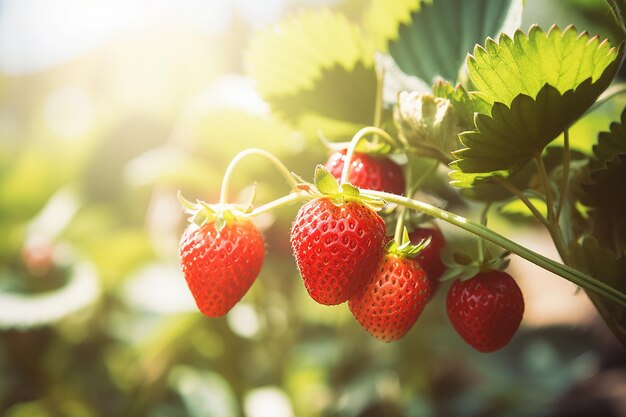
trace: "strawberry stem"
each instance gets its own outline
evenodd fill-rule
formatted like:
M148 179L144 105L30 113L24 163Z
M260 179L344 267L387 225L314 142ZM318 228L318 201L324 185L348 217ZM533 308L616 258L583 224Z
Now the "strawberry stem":
M621 306L626 308L626 294L582 272L553 260L531 250L503 236L487 227L457 215L438 208L426 203L405 197L379 191L367 190L362 190L363 194L384 199L385 201L405 206L447 222L495 244L515 254L592 292L605 297Z
M560 188L560 192L558 201L556 209L555 221L558 222L560 217L565 200L565 197L568 191L569 178L570 157L569 134L569 130L567 129L563 132L564 140L563 146L562 175L562 180Z
M256 208L247 213L244 213L243 217L254 217L284 205L300 201L306 201L311 199L310 195L305 192L301 191L294 191L287 195L272 201Z
M232 159L227 168L223 178L220 195L220 199L219 201L220 205L226 205L228 200L228 190L231 176L237 164L244 158L250 155L258 155L263 156L270 160L277 169L284 177L292 188L296 189L298 182L289 170L278 158L268 151L256 148L250 148L239 153Z
M368 135L371 134L378 135L387 141L390 145L394 146L397 145L396 141L384 130L374 126L370 126L361 129L355 134L351 140L347 150L341 175L340 184L348 183L350 165L356 148L359 142Z

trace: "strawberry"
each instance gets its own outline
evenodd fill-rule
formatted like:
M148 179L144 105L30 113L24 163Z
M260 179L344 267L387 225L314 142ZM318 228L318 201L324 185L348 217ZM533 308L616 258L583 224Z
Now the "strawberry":
M441 252L445 244L445 239L438 227L418 227L411 232L409 236L412 243L416 244L425 239L430 238L430 242L416 257L422 267L426 272L430 280L432 288L431 293L432 298L439 287L439 279L447 268L441 258Z
M315 186L303 184L301 188L307 190L317 197L301 207L293 223L290 239L295 259L305 286L310 296L319 303L327 305L336 305L345 301L367 282L382 254L386 229L384 221L372 208L375 202L361 196L357 188L349 184L338 185L337 180L321 165L316 169Z
M349 301L349 308L353 315L360 324L377 339L387 342L395 341L403 337L412 327L422 312L430 296L431 287L426 272L414 256L417 247L410 244L406 235L406 245L397 247L396 242L391 242L386 253L379 262L368 283L354 296Z
M359 152L354 152L350 166L348 181L352 184L360 188L392 193L400 195L405 191L405 179L402 167L389 158L383 156L370 154ZM347 151L345 149L331 154L325 165L335 178L339 179L341 176Z
M193 221L185 230L180 241L179 250L181 265L186 281L200 311L208 317L218 317L227 313L246 293L259 273L263 263L265 252L265 243L262 235L250 221L227 214L227 219L222 218L222 214L213 212L205 205L197 211Z
M518 329L524 312L524 301L521 291L513 278L508 274L502 271L489 271L480 273L474 277L464 281L457 279L450 288L447 297L447 313L453 327L464 340L480 352L493 352L507 345Z
M341 205L337 205L328 198L322 197L313 200L302 206L293 224L291 235L291 242L297 264L307 290L311 297L319 303L329 305L339 304L345 301L367 281L381 256L385 234L385 224L382 218L370 208L358 202L349 201Z

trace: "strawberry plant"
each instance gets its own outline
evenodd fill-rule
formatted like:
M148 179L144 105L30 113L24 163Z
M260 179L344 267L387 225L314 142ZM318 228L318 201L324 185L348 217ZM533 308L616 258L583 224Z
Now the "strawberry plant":
M305 287L312 299L327 306L347 302L356 320L375 337L385 341L399 340L409 331L428 302L439 302L430 295L441 285L449 285L446 308L452 325L471 346L484 353L500 349L512 339L523 317L524 299L514 277L505 272L509 253L568 280L585 291L617 338L626 345L626 246L625 199L619 189L626 179L626 107L620 120L603 133L589 155L573 148L570 129L624 88L612 84L623 58L623 46L569 27L519 29L523 0L499 1L497 6L483 1L436 0L432 2L401 1L386 9L383 1L372 1L361 26L332 11L324 10L299 13L254 36L247 53L247 70L274 114L311 137L313 129L334 152L326 162L320 160L310 184L267 151L252 149L235 156L224 177L222 196L228 191L230 176L243 157L256 153L270 159L292 188L285 195L264 204L233 208L223 197L215 210L232 215L222 230L203 214L200 226L213 228L204 235L213 242L227 242L238 229L247 255L227 252L221 261L229 265L219 280L213 275L224 266L205 262L206 272L197 270L189 242L197 238L186 231L181 248L182 265L196 300L218 299L236 285L236 295L228 295L219 314L225 314L250 286L263 261L262 239L248 221L259 215L297 202L303 204L293 221L290 245ZM552 259L534 251L487 225L489 216L513 204L547 230L561 259ZM478 254L470 255L449 243L438 228L424 223L447 223L474 236ZM436 23L453 13L468 29L443 33ZM609 1L619 25L624 26L621 2ZM452 200L471 209L466 217L453 213ZM432 193L431 181L448 182L443 193ZM202 213L214 205L199 202ZM307 147L322 147L311 140ZM351 100L358 90L360 101Z

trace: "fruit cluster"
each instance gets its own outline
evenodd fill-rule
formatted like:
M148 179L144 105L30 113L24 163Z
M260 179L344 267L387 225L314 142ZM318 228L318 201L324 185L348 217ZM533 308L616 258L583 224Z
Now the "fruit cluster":
M434 295L447 268L440 255L445 245L444 236L435 225L410 225L410 232L403 224L404 211L398 217L395 236L388 236L386 223L379 212L386 202L367 193L371 190L399 195L406 192L403 168L386 156L341 150L332 154L326 164L317 166L314 184L298 180L293 194L305 200L293 222L290 239L294 256L305 287L312 299L323 305L335 305L347 302L350 311L361 326L379 340L390 342L402 338L412 327ZM200 311L208 317L217 317L225 314L240 300L253 283L263 264L265 245L262 235L249 220L250 212L228 204L191 203L183 199L183 203L192 216L181 240L179 253L185 278ZM447 312L453 327L465 341L481 352L492 352L506 345L519 327L524 308L522 294L512 277L502 271L485 269L484 265L471 277L465 276L452 284L447 297Z

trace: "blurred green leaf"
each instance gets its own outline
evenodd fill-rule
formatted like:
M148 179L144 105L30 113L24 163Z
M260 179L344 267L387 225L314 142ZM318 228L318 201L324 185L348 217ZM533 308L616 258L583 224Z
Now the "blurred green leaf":
M598 136L598 140L597 144L593 146L594 159L591 162L591 168L602 168L606 166L607 161L613 159L616 155L626 153L626 106L621 114L620 121L611 123L609 132L600 132Z
M455 81L467 55L475 44L483 42L487 36L496 36L503 30L511 30L520 26L523 0L475 0L471 1L459 0L436 0L412 12L411 21L400 26L398 37L392 40L388 47L391 55L403 71L430 83L438 76L448 80Z
M363 41L363 36L358 27L349 21L342 15L324 9L313 11L305 11L285 19L269 29L256 33L251 42L246 57L246 68L257 84L257 88L277 113L295 122L302 113L318 113L328 117L369 125L373 118L375 100L376 82L371 45Z
M236 417L239 415L237 407L237 403L232 389L226 380L217 373L209 371L199 371L188 366L179 366L172 370L170 377L170 383L179 394L183 400L186 409L190 417Z
M387 51L389 41L397 38L400 25L410 25L412 13L417 12L423 4L432 3L432 0L397 0L393 1L383 0L371 0L368 7L365 12L363 20L364 31L371 41L375 50Z
M509 215L519 215L525 217L533 217L534 215L526 205L519 199L516 198L508 202L507 202L500 207L499 210L502 214ZM547 208L546 204L544 200L536 197L530 197L529 200L539 211L541 213L546 216L547 212Z
M610 250L602 246L594 237L586 236L581 243L574 243L570 245L571 258L576 260L576 265L599 280L606 283L619 290L626 293L626 257L622 253L618 257ZM588 295L606 322L623 344L626 344L626 310L607 300L592 293L588 292Z
M593 235L606 247L612 249L616 255L623 255L626 250L626 195L623 191L626 180L626 154L618 154L612 159L606 162L606 167L595 171L590 174L591 183L583 184L582 188L584 193L581 198L582 203L590 207L589 214L591 221Z

